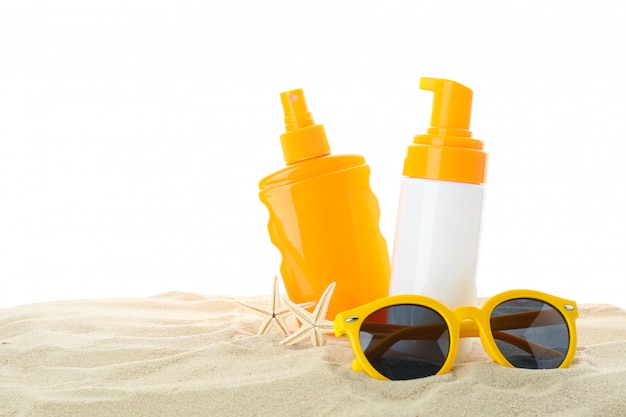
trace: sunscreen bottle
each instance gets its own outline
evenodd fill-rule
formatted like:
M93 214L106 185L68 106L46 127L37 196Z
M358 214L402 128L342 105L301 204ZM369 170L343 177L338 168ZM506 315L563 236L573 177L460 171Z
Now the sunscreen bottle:
M324 291L331 282L337 282L326 317L334 318L337 313L386 296L389 288L389 257L386 243L379 229L380 208L369 184L370 169L361 155L331 155L323 124L315 124L301 89L281 93L286 132L280 136L286 167L260 180L259 197L269 210L268 230L271 240L282 254L281 273L288 296L295 303L318 301Z
M456 82L443 79L421 78L420 89L434 91L431 125L426 134L417 135L408 149L404 165L398 209L390 285L390 295L414 293L434 298L453 308L463 305L475 305L477 293L475 279L482 212L486 164L487 157L481 141L473 138L469 129L472 99L472 90Z

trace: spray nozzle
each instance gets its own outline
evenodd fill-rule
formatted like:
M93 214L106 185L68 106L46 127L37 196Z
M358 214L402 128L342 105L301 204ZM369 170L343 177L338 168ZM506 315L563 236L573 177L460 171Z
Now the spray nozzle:
M311 112L309 112L302 89L298 89L281 93L281 100L285 117L285 127L286 131L291 131L300 128L306 127L314 124L314 121Z
M286 132L280 136L285 162L289 164L329 154L330 150L323 125L315 123L311 113L308 109L304 94L302 89L297 89L280 93L281 100L285 118L284 119Z
M431 126L428 130L428 134L432 135L466 137L471 137L471 131L469 131L473 91L462 84L450 80L430 78L421 78L420 83L420 89L434 91L431 120Z

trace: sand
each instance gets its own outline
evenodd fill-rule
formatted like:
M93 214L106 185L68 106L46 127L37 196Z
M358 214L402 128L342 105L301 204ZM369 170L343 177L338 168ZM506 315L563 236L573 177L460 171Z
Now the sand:
M581 305L578 323L579 342L576 359L570 369L532 371L508 368L492 363L477 339L469 356L456 364L450 374L411 381L380 381L350 370L353 355L347 339L328 337L323 347L278 345L284 337L275 329L264 335L255 335L262 319L238 305L233 298L173 292L143 299L106 299L63 301L27 305L0 310L0 416L149 416L421 416L626 416L626 311L609 305ZM251 297L243 300L265 306L270 297ZM294 330L298 324L290 317L288 324Z

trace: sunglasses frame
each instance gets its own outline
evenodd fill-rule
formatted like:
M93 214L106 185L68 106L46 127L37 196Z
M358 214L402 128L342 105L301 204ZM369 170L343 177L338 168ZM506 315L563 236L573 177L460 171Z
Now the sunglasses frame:
M435 375L445 374L450 371L456 358L461 338L472 337L479 337L484 348L488 355L498 364L509 367L514 367L504 356L498 348L492 334L490 321L493 310L502 303L518 299L532 299L548 304L561 314L568 328L570 344L564 359L558 368L566 368L571 364L575 355L577 340L575 321L579 314L577 306L574 301L537 291L522 289L504 291L490 298L481 307L471 306L463 306L451 309L439 301L425 296L410 294L385 297L356 308L337 314L334 321L334 328L336 337L345 336L349 338L355 358L352 364L352 370L356 372L365 372L371 377L382 380L390 380L378 372L368 360L361 346L359 332L365 319L378 310L398 305L415 305L429 308L440 314L448 326L450 339L449 352L441 368Z

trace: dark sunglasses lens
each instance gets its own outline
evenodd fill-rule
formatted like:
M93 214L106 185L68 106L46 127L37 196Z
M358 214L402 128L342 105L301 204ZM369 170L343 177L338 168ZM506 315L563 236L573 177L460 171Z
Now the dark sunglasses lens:
M392 380L406 380L419 378L435 375L442 367L449 353L450 341L449 329L442 316L430 308L414 305L396 305L381 309L370 315L362 322L360 330L360 343L366 357L370 363L379 373Z
M500 351L511 364L518 368L541 369L548 369L557 368L563 361L569 348L570 340L569 330L565 320L561 313L551 305L542 301L531 299L515 299L504 302L496 307L491 314L491 331L497 346Z

